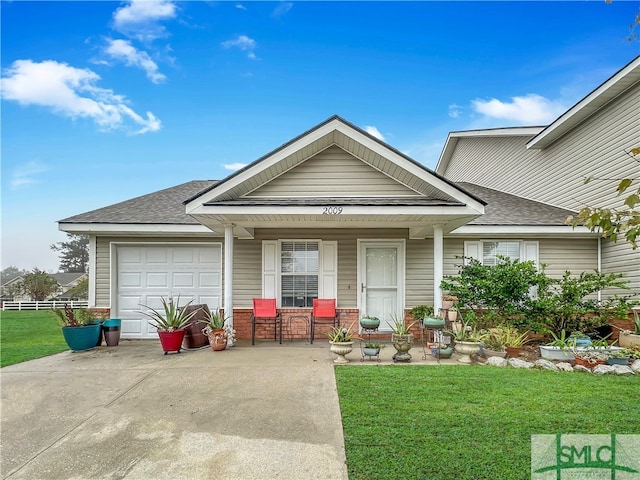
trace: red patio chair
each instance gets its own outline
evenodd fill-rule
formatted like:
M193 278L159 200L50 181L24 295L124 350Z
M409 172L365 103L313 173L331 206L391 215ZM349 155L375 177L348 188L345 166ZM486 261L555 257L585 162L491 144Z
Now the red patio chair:
M251 318L252 328L252 332L251 337L253 346L255 343L255 330L257 324L274 324L274 342L278 337L278 326L279 328L279 334L280 344L282 344L282 320L281 315L276 308L276 299L271 299L253 298L253 309Z
M317 299L316 297L313 301L313 309L311 317L311 326L310 343L313 344L315 333L315 328L316 324L338 326L340 326L339 316L336 310L336 299Z

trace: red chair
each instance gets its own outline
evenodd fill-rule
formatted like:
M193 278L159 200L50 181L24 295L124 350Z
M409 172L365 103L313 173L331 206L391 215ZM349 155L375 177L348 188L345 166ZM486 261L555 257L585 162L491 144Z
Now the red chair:
M253 298L253 310L251 318L252 326L252 345L255 345L255 334L256 324L274 324L274 342L278 337L278 325L279 327L279 332L280 344L282 344L282 320L281 315L276 308L276 299L271 299Z
M313 344L315 333L315 328L316 324L325 325L340 326L340 322L338 314L336 310L336 299L319 299L315 298L313 301L313 309L311 317L311 326L310 343Z

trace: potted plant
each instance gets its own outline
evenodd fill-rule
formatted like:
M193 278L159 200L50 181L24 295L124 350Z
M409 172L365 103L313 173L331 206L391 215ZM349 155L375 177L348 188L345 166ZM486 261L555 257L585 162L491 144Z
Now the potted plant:
M71 350L76 351L87 350L96 347L101 334L101 324L94 321L92 314L87 309L72 309L69 305L65 304L63 309L52 309L56 315L62 328L63 337Z
M505 358L507 354L506 349L502 342L501 335L494 329L490 330L483 342L482 353L485 358L495 357Z
M609 365L628 365L631 360L635 354L634 350L625 348L619 350L613 350L609 352L609 356L606 363ZM638 352L638 357L640 357L640 352Z
M368 356L378 356L380 352L380 343L378 342L367 342L364 344L363 351L363 355Z
M442 308L447 310L451 309L454 305L454 304L458 302L458 297L453 295L447 294L443 294L442 297Z
M432 306L424 305L419 305L410 309L408 312L416 321L420 322L426 318L434 316L434 310Z
M447 315L449 322L455 322L458 318L458 309L456 306L452 306L447 312Z
M380 319L378 317L370 315L365 315L360 318L360 326L365 330L375 330L379 327L380 323Z
M581 349L575 348L573 352L575 359L575 364L584 366L588 368L592 368L598 365L602 365L607 363L607 359L609 358L610 352L603 349L599 350L591 349Z
M619 345L622 347L629 348L637 346L640 346L640 314L635 310L633 310L634 318L634 330L621 330L619 337Z
M432 356L439 359L448 359L452 356L453 352L453 348L447 344L439 342L434 343L430 344L430 348Z
M225 325L226 318L221 314L219 309L217 309L213 312L209 311L206 312L206 319L199 322L205 325L202 329L203 334L207 336L211 347L215 351L219 351L224 350L227 346L228 337L224 327Z
M392 318L392 322L387 322L392 331L392 342L397 352L393 355L393 362L409 362L411 359L411 355L409 352L413 345L413 336L410 332L411 327L416 323L416 321L406 324L403 318L401 319L394 315Z
M345 364L350 361L344 356L351 352L353 348L354 335L352 330L353 324L348 327L333 326L330 332L327 333L330 345L330 351L337 355L333 363L341 364Z
M500 341L505 348L507 357L512 358L518 357L523 347L527 340L529 332L521 333L516 329L512 327L498 327L497 329Z
M461 363L472 363L471 355L478 354L481 348L483 341L485 341L487 337L487 333L478 329L468 322L462 322L462 329L449 331L455 341L455 351L462 356L457 360Z
M577 348L573 340L569 340L564 329L562 329L559 336L553 332L549 332L553 338L553 341L548 344L539 346L541 358L549 360L557 360L570 362L575 360L572 351L573 348Z
M161 344L165 355L173 351L180 354L180 351L185 332L185 328L189 321L198 311L188 311L186 307L190 305L193 300L189 301L184 307L179 307L180 295L175 301L172 296L167 299L163 297L161 299L163 311L156 310L148 306L141 305L149 310L141 312L152 320L147 323L157 329Z

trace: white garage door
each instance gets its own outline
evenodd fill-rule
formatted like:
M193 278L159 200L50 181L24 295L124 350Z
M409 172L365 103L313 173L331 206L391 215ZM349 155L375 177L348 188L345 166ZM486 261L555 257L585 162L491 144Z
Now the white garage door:
M212 311L221 306L222 286L221 245L193 246L161 245L143 246L121 245L117 247L117 303L116 307L117 317L122 320L121 332L122 338L157 338L156 330L148 324L148 318L140 313L144 308L140 305L147 305L162 312L161 297L180 296L180 306L193 299L193 304L207 304Z

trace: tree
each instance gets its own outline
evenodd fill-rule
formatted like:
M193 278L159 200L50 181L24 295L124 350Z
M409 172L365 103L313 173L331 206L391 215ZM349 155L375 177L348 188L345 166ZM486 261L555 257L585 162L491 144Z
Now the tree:
M86 272L88 267L89 255L88 249L89 241L89 236L80 234L67 234L68 241L55 243L49 247L53 250L59 252L60 264L60 271L65 273Z
M58 287L58 283L52 276L34 267L34 270L24 275L23 286L25 292L30 295L33 300L38 301L43 301L57 291Z
M628 192L621 208L601 208L588 206L582 209L575 218L570 215L565 222L575 227L582 224L593 232L601 232L604 237L610 238L615 243L620 235L624 235L625 240L631 245L632 249L636 249L640 240L640 198L640 185L634 183L640 180L639 178L622 178L617 187L618 197ZM634 147L627 153L640 163L640 147ZM590 177L584 181L588 184L594 178Z
M14 266L10 266L2 270L1 274L1 278L2 284L3 284L7 281L17 276L23 275L28 272L26 270L22 270Z
M88 278L83 278L78 284L73 287L66 292L65 291L65 296L74 299L74 298L83 299L88 299Z

